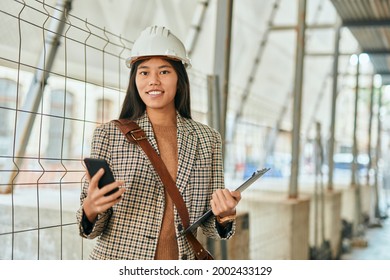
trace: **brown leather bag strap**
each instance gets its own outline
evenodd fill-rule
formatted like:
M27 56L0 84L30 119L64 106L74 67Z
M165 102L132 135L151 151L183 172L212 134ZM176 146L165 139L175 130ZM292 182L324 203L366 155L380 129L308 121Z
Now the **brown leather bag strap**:
M186 229L190 224L189 214L183 198L178 189L161 158L153 148L147 139L145 132L133 121L118 119L120 120L112 120L118 127L128 140L130 142L140 146L148 157L162 181L168 193L172 199L176 207L182 222L184 228ZM207 250L205 250L201 244L190 231L186 235L187 239L192 246L198 259L209 259L212 257Z

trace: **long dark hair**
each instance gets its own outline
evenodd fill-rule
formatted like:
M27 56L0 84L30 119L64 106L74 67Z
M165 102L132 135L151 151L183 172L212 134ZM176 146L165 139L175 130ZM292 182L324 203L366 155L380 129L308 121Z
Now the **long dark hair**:
M138 60L132 65L130 75L129 83L125 98L122 107L120 118L124 118L132 120L136 120L143 115L146 109L146 106L140 97L136 85L136 75L139 64L145 60ZM177 91L175 97L175 107L181 116L187 118L191 119L190 96L190 87L188 75L186 70L184 66L181 61L172 60L168 59L163 59L172 65L176 72L178 77L177 87Z

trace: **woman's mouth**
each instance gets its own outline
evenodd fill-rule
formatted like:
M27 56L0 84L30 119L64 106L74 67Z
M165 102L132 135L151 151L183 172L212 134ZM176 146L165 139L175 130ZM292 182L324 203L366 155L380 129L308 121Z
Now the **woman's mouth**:
M152 95L158 95L162 94L162 91L154 91L156 90L147 92L147 94Z

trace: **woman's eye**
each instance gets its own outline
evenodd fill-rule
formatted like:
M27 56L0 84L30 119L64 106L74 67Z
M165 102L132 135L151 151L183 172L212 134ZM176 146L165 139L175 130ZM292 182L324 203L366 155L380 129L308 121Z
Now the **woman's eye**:
M139 75L146 76L148 73L146 71L143 71L139 72Z
M164 70L159 73L161 74L168 74L170 72L168 70Z

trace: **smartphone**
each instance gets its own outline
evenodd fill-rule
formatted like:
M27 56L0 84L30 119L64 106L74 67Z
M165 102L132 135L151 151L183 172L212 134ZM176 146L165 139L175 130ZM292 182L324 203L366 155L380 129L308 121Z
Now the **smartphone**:
M112 172L106 160L102 159L92 158L85 158L84 161L85 164L89 174L92 178L102 167L104 169L104 173L98 183L98 187L101 188L108 184L115 182L115 180ZM119 188L115 188L115 189L105 194L105 196L107 196L112 194L119 190Z

